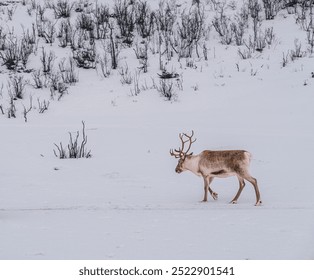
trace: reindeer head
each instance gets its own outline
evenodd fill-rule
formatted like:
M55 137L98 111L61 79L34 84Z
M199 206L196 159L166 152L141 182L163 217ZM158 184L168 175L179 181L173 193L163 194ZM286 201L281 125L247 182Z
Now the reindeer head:
M191 147L192 143L193 143L197 140L196 139L192 140L193 134L194 136L194 132L192 129L192 133L190 136L185 133L181 133L180 132L179 137L181 141L181 148L173 150L170 150L170 155L176 157L174 158L179 158L179 160L175 170L178 173L180 173L185 170L184 163L187 157L191 156L194 153L188 153ZM190 143L187 145L189 145L185 152L184 149L185 143Z

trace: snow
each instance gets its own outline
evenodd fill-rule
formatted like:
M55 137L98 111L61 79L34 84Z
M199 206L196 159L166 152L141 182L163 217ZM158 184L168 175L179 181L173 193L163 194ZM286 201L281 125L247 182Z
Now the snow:
M120 74L115 70L109 78L102 78L93 70L79 70L79 80L60 101L54 100L44 115L32 110L25 123L20 106L15 120L0 115L0 155L0 259L314 259L314 211L314 190L312 181L314 149L313 104L313 56L309 54L305 57L289 63L286 67L281 67L282 53L294 48L294 41L296 37L305 45L305 33L294 22L292 15L278 16L272 22L278 43L251 60L241 60L237 54L238 46L222 46L218 41L210 41L209 60L196 62L197 69L186 68L184 59L179 63L173 61L174 67L183 76L183 91L176 90L177 98L173 101L165 101L155 89L148 89L135 96L131 94L130 86L120 84ZM248 182L237 204L228 204L238 190L238 183L235 177L213 180L212 189L220 195L217 201L200 202L203 195L203 180L188 172L179 175L174 172L177 160L169 155L169 150L180 145L178 134L193 130L197 139L191 148L195 155L205 149L245 149L252 152L251 173L258 180L263 206L255 207L254 188ZM86 123L87 147L91 149L92 159L58 159L53 155L54 143L68 143L69 133L81 130L81 120ZM150 54L148 72L140 77L152 86L151 76L158 83L158 56ZM27 93L48 98L49 93L28 86ZM126 49L121 55L122 59L130 59L137 66L133 50ZM0 73L0 78L6 86L7 71ZM4 92L0 99L0 105L8 102ZM29 100L25 98L21 103L27 106ZM59 48L55 45L51 47L57 53ZM212 29L211 36L218 36ZM192 89L197 84L198 90Z

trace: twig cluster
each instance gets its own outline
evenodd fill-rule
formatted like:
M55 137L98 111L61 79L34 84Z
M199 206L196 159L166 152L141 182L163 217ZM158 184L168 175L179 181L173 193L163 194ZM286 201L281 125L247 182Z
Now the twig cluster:
M91 156L91 151L86 148L87 140L87 136L85 132L85 123L86 122L82 121L82 135L80 140L80 135L79 131L76 132L76 136L73 136L71 132L69 132L69 142L65 148L61 141L59 145L55 144L56 149L53 150L55 156L61 159L74 158L90 158Z

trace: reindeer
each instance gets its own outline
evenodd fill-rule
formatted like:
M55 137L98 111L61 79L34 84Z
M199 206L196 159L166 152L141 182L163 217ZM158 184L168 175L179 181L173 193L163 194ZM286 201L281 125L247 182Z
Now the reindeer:
M175 170L178 173L188 170L195 174L195 175L203 177L204 183L204 195L203 202L207 202L208 190L214 200L217 200L218 194L211 189L210 185L214 178L215 177L223 178L231 176L237 176L239 183L239 189L237 193L230 203L236 204L239 197L245 185L245 180L249 181L253 186L255 190L256 198L255 206L261 205L260 195L256 179L251 176L248 170L250 162L251 154L244 150L229 150L215 151L205 150L197 155L193 155L193 152L189 153L191 146L197 139L191 140L194 135L194 130L190 136L185 133L178 134L181 141L181 148L173 150L170 150L170 155L180 159L179 160ZM184 151L186 142L188 144L188 148Z

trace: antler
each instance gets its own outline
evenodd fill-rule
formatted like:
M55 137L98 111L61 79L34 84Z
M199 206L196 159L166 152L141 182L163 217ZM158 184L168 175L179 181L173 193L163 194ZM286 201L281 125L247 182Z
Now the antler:
M180 153L177 152L177 150L175 150L175 152L171 149L170 152L170 154L171 156L175 156L175 158L180 158ZM178 153L174 153L176 152Z
M181 141L181 148L173 150L170 150L170 152L171 156L175 156L177 158L185 158L187 155L191 155L193 153L187 154L189 151L191 147L192 143L193 143L197 140L196 139L192 140L193 135L194 137L194 132L192 129L192 133L190 136L185 133L181 133L180 132L179 137ZM186 142L187 144L189 141L189 145L188 148L184 153L184 147ZM186 139L188 140L184 140L184 137L188 138Z

